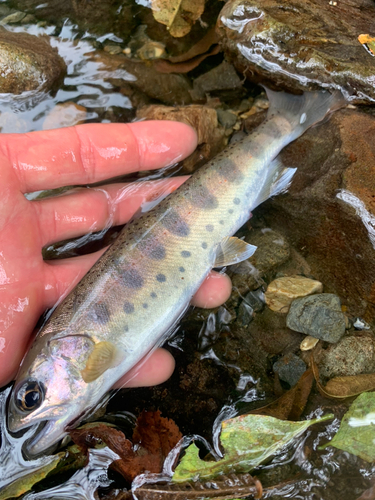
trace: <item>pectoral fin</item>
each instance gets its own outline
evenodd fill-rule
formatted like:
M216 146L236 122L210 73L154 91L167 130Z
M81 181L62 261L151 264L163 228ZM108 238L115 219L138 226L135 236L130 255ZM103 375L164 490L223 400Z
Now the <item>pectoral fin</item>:
M88 358L85 368L81 372L82 378L87 383L93 382L103 374L107 369L115 367L122 361L123 353L113 344L110 342L104 341L96 344Z
M236 237L225 237L219 245L216 254L215 260L214 267L221 267L229 265L236 264L243 261L252 256L255 251L257 247L247 243L244 241Z

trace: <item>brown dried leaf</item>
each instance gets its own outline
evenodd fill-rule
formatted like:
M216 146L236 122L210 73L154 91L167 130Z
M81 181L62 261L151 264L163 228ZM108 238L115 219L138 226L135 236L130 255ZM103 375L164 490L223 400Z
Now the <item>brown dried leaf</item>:
M249 412L253 414L265 415L277 418L281 420L299 420L300 417L304 409L311 391L314 378L312 370L308 369L301 377L297 384L275 401L261 408Z
M198 105L193 105L177 107L173 107L158 105L152 105L141 108L137 113L137 117L152 120L171 120L185 123L193 127L197 133L198 137L198 149L183 162L183 173L192 173L200 166L218 153L225 147L226 143L225 129L219 125L216 111L206 106Z
M186 35L190 32L192 26L195 22L204 13L205 0L151 0L151 7L155 20L162 24L166 25L170 33L174 37L182 37Z
M146 471L157 473L161 472L164 460L169 452L182 437L178 428L172 420L160 416L160 410L156 412L143 412L138 419L133 435L134 443L138 445L135 452L133 445L122 432L106 424L93 424L71 431L70 435L75 443L86 453L88 448L96 447L100 442L105 444L121 458L113 462L110 467L120 473L129 483L138 475Z
M319 372L318 368L312 356L311 357L311 365L318 389L321 394L326 397L336 399L341 399L356 396L364 392L370 391L375 389L375 373L367 374L362 374L351 376L345 376L335 377L328 381L326 385L324 386L320 383Z
M218 54L221 50L220 45L214 45L210 50L200 55L194 57L185 61L173 63L168 60L160 59L154 62L154 66L157 71L161 73L187 73L191 71L197 67L203 60L210 56Z

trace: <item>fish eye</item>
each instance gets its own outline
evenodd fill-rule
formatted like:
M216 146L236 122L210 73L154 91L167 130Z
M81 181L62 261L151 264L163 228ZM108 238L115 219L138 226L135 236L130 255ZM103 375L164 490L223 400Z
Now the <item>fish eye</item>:
M28 380L21 385L16 392L15 397L15 403L18 409L24 412L30 412L38 408L42 403L44 399L45 393L45 389L43 384L37 381L33 380Z

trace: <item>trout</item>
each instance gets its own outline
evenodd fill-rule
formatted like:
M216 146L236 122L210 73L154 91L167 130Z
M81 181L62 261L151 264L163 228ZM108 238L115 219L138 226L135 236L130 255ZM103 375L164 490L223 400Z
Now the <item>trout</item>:
M36 432L24 445L25 455L32 457L48 452L102 400L117 380L166 339L188 306L192 297L213 268L226 266L243 261L253 254L255 247L232 236L249 218L253 209L265 200L287 189L295 169L284 168L277 156L286 145L300 136L312 125L324 119L328 112L342 106L344 101L340 92L308 92L299 96L267 90L270 103L267 119L249 136L231 145L195 173L180 187L151 210L125 226L117 239L72 291L56 308L42 327L22 363L10 397L8 413L8 426L12 433L35 425Z

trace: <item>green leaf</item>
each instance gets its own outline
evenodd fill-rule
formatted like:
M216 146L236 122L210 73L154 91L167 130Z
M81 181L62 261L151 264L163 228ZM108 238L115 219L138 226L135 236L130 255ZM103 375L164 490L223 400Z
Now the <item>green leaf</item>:
M333 446L344 451L354 454L369 462L375 462L375 392L368 392L362 394L356 398L343 418L339 430L331 441L322 447Z
M204 461L199 458L199 450L193 442L185 451L185 453L171 480L176 483L187 481L193 481L213 478L220 474L248 472L275 454L313 424L333 418L333 415L328 415L320 419L316 419L299 422L286 421L267 416L249 414L224 421L222 424L221 443L225 453L225 457L218 461Z

